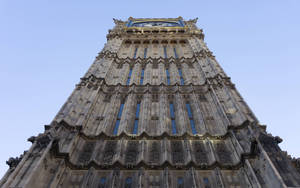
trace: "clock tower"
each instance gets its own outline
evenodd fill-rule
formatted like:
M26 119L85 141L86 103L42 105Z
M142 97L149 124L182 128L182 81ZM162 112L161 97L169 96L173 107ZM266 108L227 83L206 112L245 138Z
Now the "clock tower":
M20 157L10 158L7 162L10 168L0 182L0 187L49 188L66 187L131 188L139 187L162 188L197 188L232 187L275 188L300 187L300 159L293 159L280 149L278 145L282 140L266 132L266 126L262 126L204 42L204 34L196 25L197 19L185 20L181 18L154 18L148 19L131 17L125 21L114 19L115 27L107 33L107 42L65 103L43 133L28 139L32 144L31 148Z

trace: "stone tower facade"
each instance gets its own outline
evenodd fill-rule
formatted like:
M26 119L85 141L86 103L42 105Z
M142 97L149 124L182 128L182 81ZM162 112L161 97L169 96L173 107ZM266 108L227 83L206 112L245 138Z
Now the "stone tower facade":
M164 188L172 188L195 187L204 188L225 187L236 188L253 187L257 188L264 187L269 188L300 187L300 160L291 158L279 148L280 138L267 133L266 127L260 124L241 96L205 44L202 30L196 27L197 19L185 21L180 17L164 19L139 19L129 18L127 22L114 19L115 27L107 34L107 43L50 125L46 125L44 133L27 139L33 143L32 147L20 157L10 158L7 162L10 168L0 183L0 187L26 187L30 188L41 187L53 188L60 187L131 188L137 187Z

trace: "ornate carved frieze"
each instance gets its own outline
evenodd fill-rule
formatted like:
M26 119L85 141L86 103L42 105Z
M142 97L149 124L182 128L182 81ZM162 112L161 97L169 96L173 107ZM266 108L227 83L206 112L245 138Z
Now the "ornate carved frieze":
M118 90L121 92L134 92L134 90L138 90L146 92L147 92L148 89L150 92L156 89L160 92L164 90L173 91L184 92L187 88L190 91L194 90L196 92L200 90L204 92L208 90L208 86L210 85L214 87L223 87L223 85L228 85L230 88L233 84L225 78L223 78L218 75L212 78L207 79L205 83L201 85L196 85L192 83L188 85L181 85L177 83L171 85L167 85L163 83L159 85L152 85L148 83L144 85L137 85L134 83L130 85L122 85L119 83L116 85L111 85L107 84L104 78L98 78L93 75L91 75L88 77L81 78L81 79L80 83L76 85L76 89L80 89L83 87L98 89L99 87L103 87L101 89L105 92L115 92Z

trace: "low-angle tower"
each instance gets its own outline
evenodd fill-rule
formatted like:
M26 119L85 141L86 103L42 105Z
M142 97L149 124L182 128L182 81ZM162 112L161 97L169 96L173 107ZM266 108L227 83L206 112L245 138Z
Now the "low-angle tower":
M280 149L278 145L282 140L266 132L266 126L260 124L229 78L224 72L204 41L204 34L196 25L197 19L185 21L181 18L151 19L130 18L126 21L114 19L115 27L107 34L107 43L51 123L45 126L45 132L27 139L33 144L29 150L19 157L10 159L6 162L10 167L0 183L0 187L53 188L61 187L130 188L194 188L208 188L221 187L228 188L262 187L271 188L300 187L300 160L292 158Z

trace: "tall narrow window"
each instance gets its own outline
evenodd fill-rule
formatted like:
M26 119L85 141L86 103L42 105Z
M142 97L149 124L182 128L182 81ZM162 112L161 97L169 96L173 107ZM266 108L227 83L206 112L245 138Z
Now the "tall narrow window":
M184 85L184 81L182 73L182 70L179 68L178 70L180 78L180 84L183 85Z
M194 121L192 111L190 105L190 103L188 102L186 103L186 107L188 114L188 116L189 118L192 131L193 134L195 134L198 132L196 130Z
M138 48L136 46L133 57L135 60L136 57Z
M164 57L167 58L167 47L166 46L162 47L164 48Z
M177 187L179 188L183 188L184 186L184 181L182 177L178 177L177 180Z
M178 57L177 52L175 47L173 48L174 52L174 55L177 60Z
M167 85L170 85L170 76L169 71L170 70L166 69L167 81Z
M141 73L140 81L140 85L143 85L144 75L144 68L142 68Z
M139 115L140 111L140 103L141 102L137 103L136 112L134 124L133 132L131 133L136 134L137 134L138 128Z
M206 177L204 177L203 180L205 187L206 188L210 188L210 186L209 179Z
M177 134L176 124L175 119L175 112L173 103L171 103L169 104L170 114L171 120L172 130L172 134Z
M130 83L130 81L132 73L132 68L130 68L130 69L127 80L126 85L129 85Z
M148 57L147 56L147 48L145 48L144 51L144 58Z
M132 188L132 177L127 177L125 181L125 186L123 187L128 188Z
M124 107L124 103L121 103L117 117L117 118L114 129L113 134L116 135L117 135L118 131L118 130L120 123L121 118L123 109Z
M101 188L105 188L106 184L106 177L103 177L100 179L99 186L97 187Z

